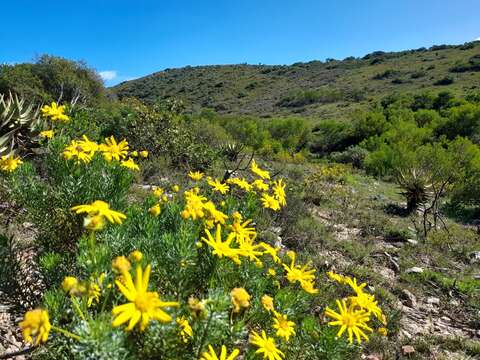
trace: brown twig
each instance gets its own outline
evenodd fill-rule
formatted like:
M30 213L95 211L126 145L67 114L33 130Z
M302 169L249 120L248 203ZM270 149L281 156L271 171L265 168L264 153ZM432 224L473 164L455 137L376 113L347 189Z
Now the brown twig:
M32 347L30 347L22 349L17 351L5 353L0 355L0 359L11 359L15 357L27 354L33 351L36 347L34 346Z

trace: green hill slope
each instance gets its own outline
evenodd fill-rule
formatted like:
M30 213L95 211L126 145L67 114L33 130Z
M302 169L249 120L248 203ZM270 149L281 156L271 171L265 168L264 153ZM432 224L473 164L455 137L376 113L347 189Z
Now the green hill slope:
M183 99L189 108L194 111L202 108L212 108L220 113L250 114L260 116L298 114L319 118L344 117L357 108L365 107L373 101L392 93L410 93L430 90L434 92L448 90L460 95L480 88L480 41L461 45L444 45L392 53L376 52L367 55L362 58L347 58L343 60L314 61L289 65L229 65L186 67L177 69L167 69L142 78L122 83L110 89L119 97L133 96L151 102L172 97Z

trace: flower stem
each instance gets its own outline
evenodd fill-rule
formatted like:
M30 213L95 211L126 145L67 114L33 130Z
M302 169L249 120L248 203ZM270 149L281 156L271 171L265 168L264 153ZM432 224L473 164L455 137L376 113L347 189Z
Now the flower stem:
M83 321L86 321L86 319L80 307L76 298L72 295L71 298L72 303L76 311Z
M64 329L57 327L53 325L51 326L52 330L53 330L62 334L75 340L80 341L81 339L81 337L80 336L70 332Z

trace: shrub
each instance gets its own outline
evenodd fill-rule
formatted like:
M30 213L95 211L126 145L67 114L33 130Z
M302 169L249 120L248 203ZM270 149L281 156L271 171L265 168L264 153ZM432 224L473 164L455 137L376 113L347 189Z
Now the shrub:
M312 152L323 154L330 153L334 151L342 151L351 145L355 144L356 140L353 127L348 123L331 120L327 120L320 123L314 127L310 148Z
M43 55L33 64L4 65L0 66L0 93L7 93L10 91L24 96L30 99L34 99L39 102L49 102L54 101L61 102L65 102L73 105L77 104L87 104L96 103L105 98L105 91L102 80L96 72L88 67L85 63L72 61L59 57Z
M454 79L451 77L447 76L435 81L433 85L440 86L444 86L449 85L454 83Z

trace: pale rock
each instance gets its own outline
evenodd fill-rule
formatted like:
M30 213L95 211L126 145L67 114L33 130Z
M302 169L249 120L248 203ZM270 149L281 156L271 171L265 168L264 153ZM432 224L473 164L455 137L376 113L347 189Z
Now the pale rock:
M424 272L423 268L419 267L413 267L411 268L407 269L406 268L405 273L409 274L407 273L422 273Z
M402 346L402 355L405 356L409 356L414 354L415 352L415 350L413 346L409 345L406 345Z
M426 301L427 301L427 303L434 305L439 305L440 303L440 299L436 297L428 297Z

